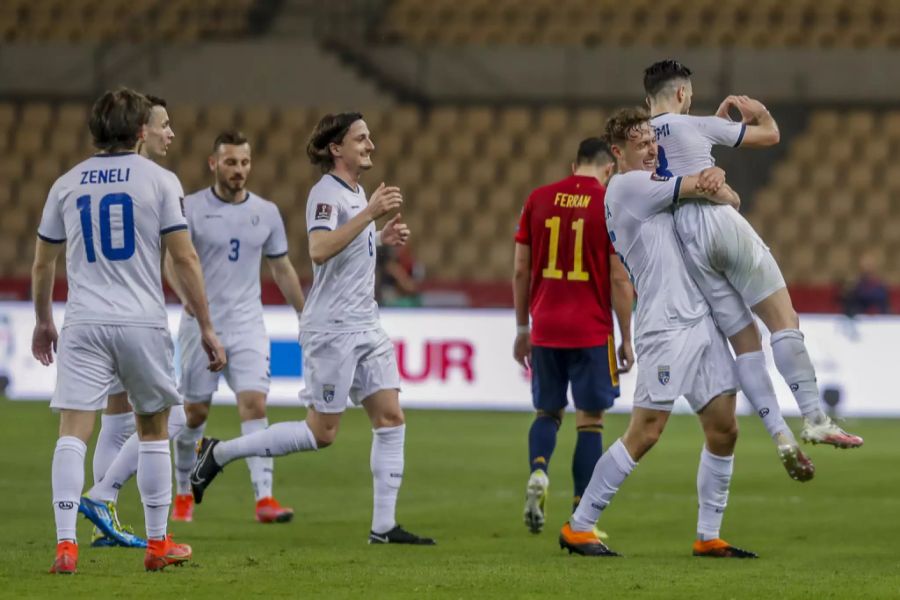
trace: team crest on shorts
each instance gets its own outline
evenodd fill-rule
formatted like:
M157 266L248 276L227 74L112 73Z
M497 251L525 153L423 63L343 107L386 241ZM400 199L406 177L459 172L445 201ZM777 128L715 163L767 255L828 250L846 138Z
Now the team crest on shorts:
M329 403L334 400L335 394L335 386L330 384L325 384L322 388L322 395L324 402Z
M658 378L659 382L663 385L667 385L670 380L670 369L668 365L664 366L658 366Z

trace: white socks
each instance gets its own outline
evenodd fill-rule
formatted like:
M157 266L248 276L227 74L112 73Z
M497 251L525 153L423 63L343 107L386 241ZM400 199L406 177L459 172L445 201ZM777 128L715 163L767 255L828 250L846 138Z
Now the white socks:
M701 455L697 478L697 484L699 504L697 535L699 540L706 541L718 538L728 498L730 482L733 470L734 456L721 457L713 454L704 446Z
M796 329L787 329L772 333L770 341L776 367L788 385L792 392L803 416L815 423L821 423L826 417L821 407L815 371L805 345L803 333Z
M65 436L58 439L55 449L52 462L52 495L58 542L69 540L76 542L76 522L81 495L84 483L84 463L86 451L86 445L78 438L71 436Z
M134 412L111 415L101 414L101 428L97 440L93 457L93 478L94 484L99 483L105 474L121 448L129 437L135 433L136 428Z
M740 385L753 408L762 421L767 431L772 438L778 440L781 433L788 440L796 442L790 429L784 420L778 404L773 385L766 368L765 355L761 350L740 355L736 357L737 372Z
M178 435L174 437L174 455L176 487L176 494L185 495L191 493L190 480L190 473L195 463L196 457L196 446L203 436L206 424L204 423L196 428L185 426Z
M374 500L372 524L371 531L375 533L385 533L396 526L395 516L398 493L402 482L404 467L404 457L405 425L391 427L384 427L373 430L373 438L370 459L370 465L373 476Z
M87 494L92 500L116 502L119 491L126 482L134 476L138 468L140 442L136 433L125 442L100 482L95 484ZM186 419L183 405L176 405L171 408L168 420L168 433L170 440L183 429Z
M253 486L256 501L268 497L272 496L274 459L270 456L247 456L246 461L250 472L251 482ZM268 427L268 420L264 418L241 422L241 429L242 437L254 433L264 430Z
M137 483L144 507L146 530L148 539L162 539L166 536L168 512L171 503L172 489L172 474L171 459L168 440L139 442L139 457L137 475Z
M301 451L317 450L316 441L305 421L275 423L266 429L217 444L213 452L214 459L221 467L237 459L251 456L274 457Z
M598 460L589 483L576 510L570 519L570 526L575 531L592 531L602 512L611 501L622 483L637 465L628 452L621 439L617 439Z

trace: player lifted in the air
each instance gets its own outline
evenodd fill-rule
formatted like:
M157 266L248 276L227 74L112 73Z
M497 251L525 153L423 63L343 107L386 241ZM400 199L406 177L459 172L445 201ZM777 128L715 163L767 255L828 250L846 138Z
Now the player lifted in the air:
M861 447L863 440L842 430L822 410L815 374L783 276L769 249L737 210L703 201L690 201L677 206L675 222L689 271L710 304L718 325L730 340L737 356L737 367L742 388L778 446L778 452L792 477L805 481L813 476L813 467L799 450L793 436L781 415L762 351L760 334L751 312L756 313L771 332L771 346L775 365L794 395L803 417L802 439L809 442L829 444L842 448ZM665 176L678 176L697 172L714 164L711 152L712 145L759 147L778 143L780 135L775 120L762 104L744 96L730 96L720 106L717 116L700 117L688 115L692 98L691 71L676 61L666 60L652 65L645 70L644 83L659 147L658 173ZM740 111L743 123L732 122L727 117L732 107Z
M236 395L242 434L247 435L267 428L266 401L270 383L269 356L270 344L263 320L263 309L260 297L260 262L264 257L280 290L299 316L303 309L304 297L297 275L290 261L284 224L277 205L249 191L246 186L251 169L251 148L248 139L239 131L224 131L216 137L208 163L215 180L212 186L185 198L185 212L191 236L201 261L213 322L226 350L229 361L223 372L228 385ZM176 495L172 519L190 522L194 516L189 478L196 458L195 447L203 435L212 397L218 386L219 375L205 370L198 323L185 304L178 336L181 359L180 391L186 403L187 425L175 439ZM255 518L262 523L285 522L292 520L294 510L281 506L273 497L273 458L252 456L247 461L256 501Z
M598 138L587 138L580 143L570 177L535 189L526 201L515 237L514 296L518 332L514 346L514 358L532 371L532 398L536 413L528 438L530 474L526 490L525 523L533 533L539 533L544 525L550 461L568 400L567 393L570 383L576 411L577 438L572 463L575 507L603 450L602 434L604 413L619 395L618 374L629 370L634 359L631 341L631 315L634 291L622 264L615 254L606 229L604 205L605 187L616 165L607 143ZM612 311L615 310L623 336L617 359L613 335Z
M686 269L675 231L672 208L680 198L702 196L715 202L737 204L740 200L724 182L724 171L713 167L691 176L668 178L656 174L657 144L645 109L623 109L614 114L606 124L606 137L617 160L618 172L610 181L606 195L606 222L614 247L633 280L638 299L635 322L635 348L639 370L631 419L625 435L612 444L596 465L589 484L571 520L561 529L560 546L582 555L605 556L616 555L600 541L594 529L600 515L640 459L654 446L665 426L675 400L683 395L700 418L705 437L697 478L699 506L697 536L693 547L694 555L746 558L756 555L734 547L720 538L719 532L729 492L737 433L735 406L737 384L733 360L726 341L710 315L710 309Z
M399 188L380 185L368 199L360 183L361 175L372 167L373 143L367 126L360 113L342 113L323 117L317 125L306 149L310 159L324 174L308 194L306 217L314 279L300 322L305 387L300 396L310 407L305 421L276 423L267 429L227 441L204 438L190 481L196 502L200 503L208 486L226 463L250 456L276 456L323 448L334 442L348 398L365 409L374 428L370 462L374 489L374 508L369 542L432 545L435 540L411 534L395 521L396 502L404 471L405 418L399 403L400 379L393 345L381 326L374 296L376 246L405 244L410 232L398 214L389 219L380 233L373 222L400 208L403 200Z
M55 182L49 193L40 224L32 276L36 321L32 349L34 356L45 365L53 362L53 352L59 344L57 380L51 406L60 412L59 437L53 457L52 485L58 544L52 573L74 573L77 565L76 516L83 484L86 444L93 430L96 413L106 405L108 391L116 377L124 384L137 417L137 431L140 441L137 480L144 507L148 544L143 563L151 571L190 559L191 547L174 543L167 534L168 509L171 503L171 464L167 427L170 406L181 403L174 382L173 347L168 328L160 275L162 244L173 257L177 279L189 291L188 301L200 321L210 369L219 370L225 365L224 351L212 327L200 267L181 208L182 188L175 175L134 152L152 108L146 97L131 90L121 89L101 95L91 110L90 128L98 154L78 164ZM55 262L65 243L69 292L62 335L57 335L51 304Z

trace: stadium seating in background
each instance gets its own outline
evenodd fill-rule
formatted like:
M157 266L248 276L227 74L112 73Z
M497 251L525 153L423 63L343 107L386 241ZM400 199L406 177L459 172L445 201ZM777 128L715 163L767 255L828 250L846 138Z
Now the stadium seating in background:
M108 42L113 41L140 42L149 40L175 42L189 42L201 39L231 39L245 35L248 30L248 17L255 0L104 0L4 0L0 5L0 40L7 42Z
M382 181L400 185L407 200L402 212L412 228L415 256L425 267L428 281L499 283L491 297L507 299L513 247L512 236L524 200L533 187L567 176L572 155L580 139L600 132L606 114L601 109L441 106L428 111L406 105L391 109L364 111L376 144L375 167L363 180L369 191ZM819 110L812 113L805 132L786 141L788 151L750 203L748 217L772 248L791 284L833 284L853 278L859 253L872 252L887 283L900 286L900 228L890 225L900 217L900 171L891 168L889 158L900 152L900 111L850 111ZM305 153L307 136L322 113L321 109L213 106L199 107L180 105L170 110L176 137L166 164L180 176L186 191L193 192L211 183L206 160L217 132L236 125L248 135L253 145L254 166L249 188L279 204L291 241L291 258L304 279L312 275L306 248L304 213L307 192L320 175L308 162ZM0 277L28 277L35 232L47 191L55 178L93 151L85 128L87 105L34 103L0 105L0 203Z
M382 41L428 45L488 45L645 46L795 48L879 48L900 46L900 2L879 0L672 0L528 0L394 0L387 17L382 20Z

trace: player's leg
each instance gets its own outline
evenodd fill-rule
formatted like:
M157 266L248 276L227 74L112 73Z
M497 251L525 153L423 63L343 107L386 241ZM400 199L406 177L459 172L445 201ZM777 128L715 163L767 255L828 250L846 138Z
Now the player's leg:
M404 474L405 418L399 402L400 379L393 344L382 329L353 334L353 354L357 362L350 394L351 401L364 407L372 425L373 436L370 458L370 464L373 480L373 512L369 543L395 543L421 545L434 545L433 539L416 535L402 528L396 521L396 502Z
M545 506L549 483L549 465L557 440L557 433L562 420L567 402L567 392L569 381L566 366L566 349L532 347L531 361L532 371L532 401L536 410L535 417L529 429L528 444L530 473L526 488L526 498L524 512L524 522L532 533L540 533L545 521Z
M235 460L252 456L280 456L294 452L311 451L326 447L333 442L337 434L341 414L346 408L346 400L349 395L356 362L353 355L350 334L301 333L301 346L303 350L304 378L305 386L301 393L301 400L310 406L306 420L272 424L267 429L226 441L203 437L201 441L198 456L190 477L194 500L198 503L202 502L205 491L224 466Z
M649 407L639 406L643 397L643 403L649 403L649 397L641 391L640 384L635 396L635 402L628 428L624 436L612 444L596 463L592 475L579 504L567 523L562 528L559 539L560 547L578 554L594 556L619 556L602 543L596 532L596 525L603 512L612 500L621 485L636 466L641 457L647 453L658 440L668 419L672 403L656 403Z
M573 503L573 511L578 505L582 495L592 475L594 466L603 454L603 419L605 411L611 408L619 394L617 370L614 341L610 335L607 345L580 349L571 351L568 367L568 378L572 383L572 390L576 413L576 424L577 436L572 465L572 473L574 486Z
M752 305L753 310L763 321L772 334L770 339L775 365L793 393L804 419L801 437L807 442L828 444L842 448L854 448L863 445L863 438L848 433L834 423L822 409L815 370L806 347L803 334L799 329L799 317L794 309L787 289L783 287Z
M172 500L172 464L169 440L169 417L171 408L181 402L175 383L173 362L174 348L168 329L159 328L115 327L115 348L117 359L117 372L129 394L137 419L138 455L136 479L144 509L147 543L144 565L147 570L159 570L169 565L182 563L192 558L191 546L175 543L167 533L168 515Z
M93 457L93 479L95 484L100 482L115 457L128 438L135 433L135 419L125 391L120 382L116 381L109 393L106 407L101 416L101 426L97 439Z
M743 230L729 219L714 219L711 223L732 234L713 238L708 235L705 229L697 233L696 237L683 244L686 265L689 272L710 305L715 322L728 339L735 353L738 378L742 389L755 412L761 419L766 429L778 447L780 456L797 456L801 454L793 435L783 418L765 362L759 330L749 308L742 295L727 278L726 272L734 273L738 268L727 269L728 263L720 265L722 258L730 256L732 245L727 241L738 235ZM812 476L797 470L795 463L790 466L786 465L792 478L805 480ZM736 258L735 262L743 268L746 257ZM721 267L723 271L718 270L714 265Z
M50 408L60 411L59 435L53 455L51 474L52 494L57 536L56 557L50 573L75 573L78 554L76 526L80 497L84 487L86 444L93 432L97 412L105 407L107 392L114 378L113 360L106 328L83 325L73 325L62 329L58 344L56 386Z
M231 333L228 351L229 362L225 375L229 385L236 393L242 436L265 430L268 426L266 411L266 400L270 385L269 368L269 341L264 330ZM294 514L293 509L281 506L273 496L273 481L274 459L270 456L251 456L246 459L255 496L255 519L262 523L290 522Z

